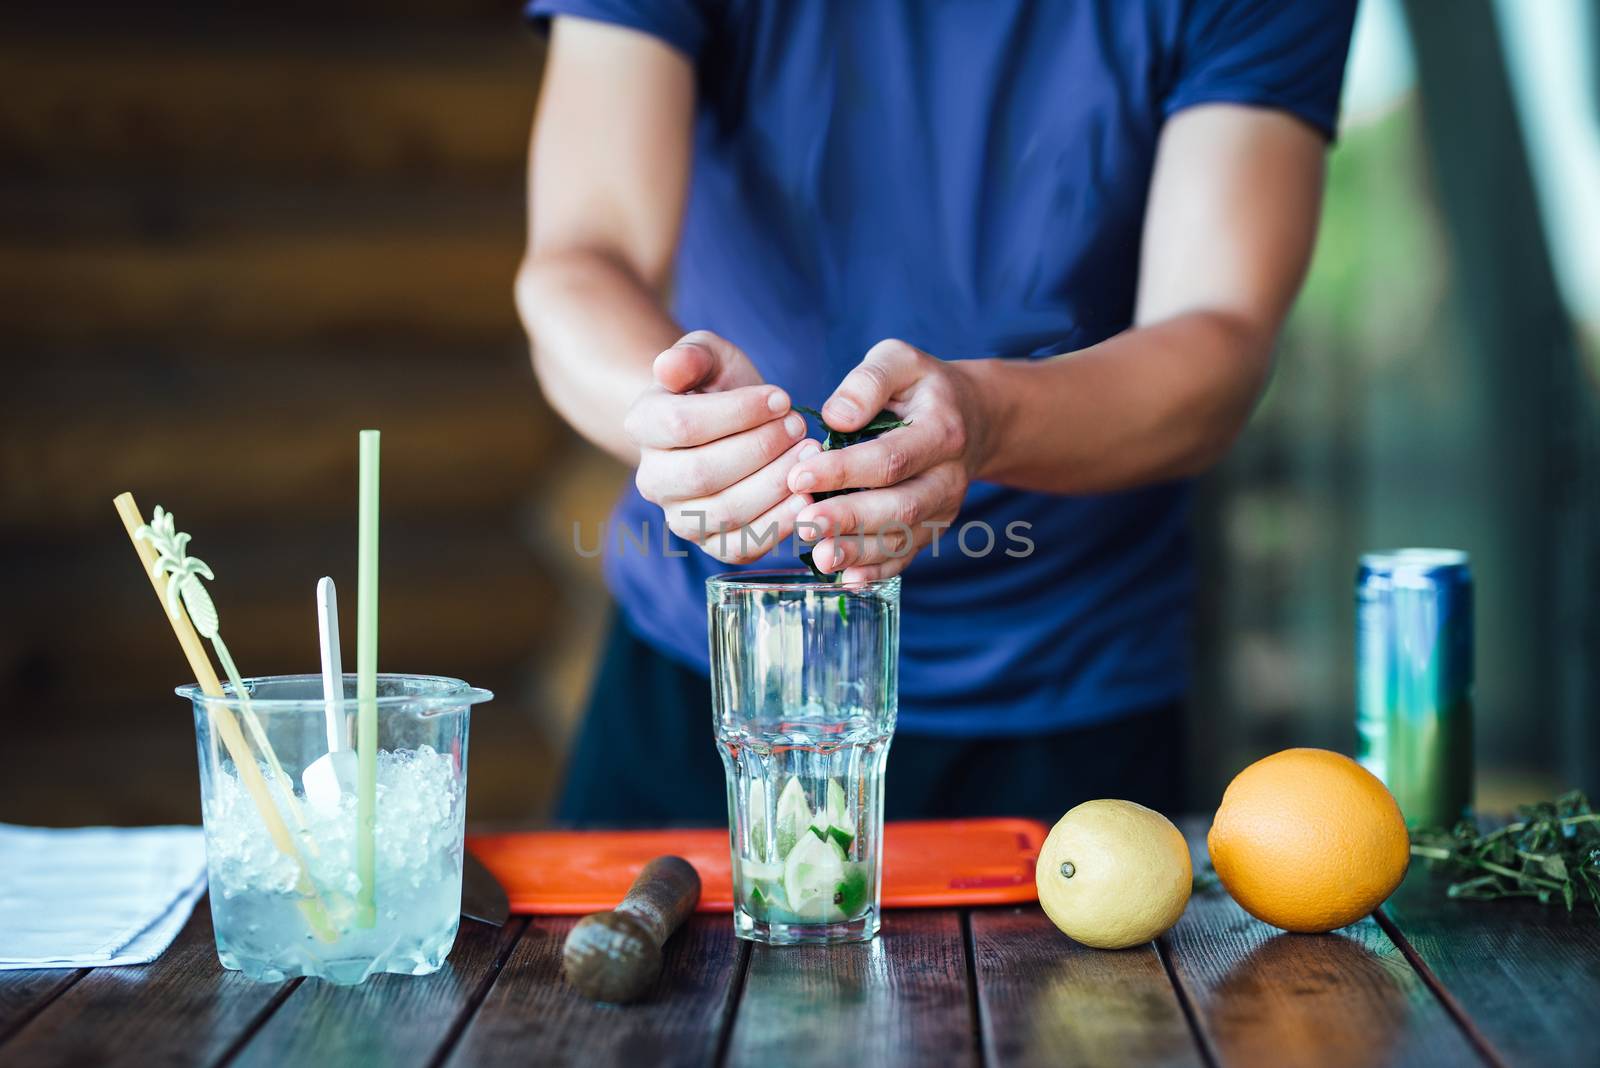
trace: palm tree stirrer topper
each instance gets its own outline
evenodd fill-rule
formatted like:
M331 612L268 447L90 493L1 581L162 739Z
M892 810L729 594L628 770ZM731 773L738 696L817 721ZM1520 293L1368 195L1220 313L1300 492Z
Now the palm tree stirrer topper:
M186 552L191 535L176 530L173 515L157 504L149 522L137 528L133 537L149 542L157 554L151 574L169 576L165 587L168 615L178 618L180 601L199 635L210 642L239 702L242 717L254 743L267 763L285 804L304 841L312 848L304 817L295 799L294 786L282 767L250 702L248 691L220 633L218 614L213 601L201 580L214 580L214 573L204 561Z

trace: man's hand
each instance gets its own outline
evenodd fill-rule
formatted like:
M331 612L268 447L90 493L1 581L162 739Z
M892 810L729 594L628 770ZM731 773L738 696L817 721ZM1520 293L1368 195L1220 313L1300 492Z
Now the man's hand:
M708 331L692 332L655 358L652 370L655 383L637 398L625 417L624 430L640 451L636 484L643 498L661 506L669 529L726 564L746 563L759 558L791 536L797 513L811 501L806 494L791 494L787 486L791 470L803 455L821 451L817 442L806 440L806 425L783 390L765 383L741 349Z
M910 424L863 443L806 457L788 473L788 487L798 494L858 490L806 506L796 518L802 538L816 539L813 561L824 572L842 571L844 582L867 581L899 574L922 548L955 519L988 438L986 421L958 363L943 362L899 340L877 343L841 383L821 412L831 428L848 432L866 425L880 410L889 409Z

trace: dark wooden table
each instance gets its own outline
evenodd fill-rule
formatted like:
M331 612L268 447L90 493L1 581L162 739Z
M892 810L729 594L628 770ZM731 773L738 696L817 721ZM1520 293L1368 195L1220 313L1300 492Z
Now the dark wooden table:
M626 1008L593 1005L576 996L561 979L558 956L571 919L517 918L503 930L465 921L447 968L428 978L382 976L353 989L311 980L259 985L218 967L205 903L172 948L150 967L0 973L0 1065L584 1065L876 1066L896 1065L1600 1065L1600 918L1527 904L1449 902L1435 878L1418 869L1378 916L1326 936L1284 935L1249 918L1220 889L1197 894L1178 926L1154 944L1116 953L1086 950L1057 933L1037 907L890 911L879 939L865 946L773 949L736 941L726 915L696 915L669 946L664 975L646 1002Z

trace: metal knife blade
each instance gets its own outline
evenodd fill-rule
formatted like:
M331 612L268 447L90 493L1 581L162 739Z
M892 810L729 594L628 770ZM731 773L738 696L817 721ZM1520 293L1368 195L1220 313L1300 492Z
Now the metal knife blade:
M498 927L504 925L509 917L509 904L506 892L486 867L473 854L464 851L462 903L461 914L465 917Z

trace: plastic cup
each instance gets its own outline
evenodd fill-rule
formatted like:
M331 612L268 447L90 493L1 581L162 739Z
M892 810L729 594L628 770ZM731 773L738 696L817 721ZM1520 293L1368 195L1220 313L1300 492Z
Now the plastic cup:
M305 975L353 985L378 972L426 975L441 967L454 942L460 915L469 718L471 707L493 696L460 680L434 676L378 674L378 727L372 923L365 925L359 906L364 890L357 862L356 675L344 675L344 700L335 708L336 730L350 746L312 773L313 789L306 791L306 770L329 753L328 706L319 674L244 679L247 702L231 691L213 699L191 684L176 692L193 703L212 911L218 955L223 966L264 982ZM276 842L250 785L255 776L241 772L218 729L228 717L237 722L292 847ZM253 733L257 727L270 744L283 775L268 762Z

